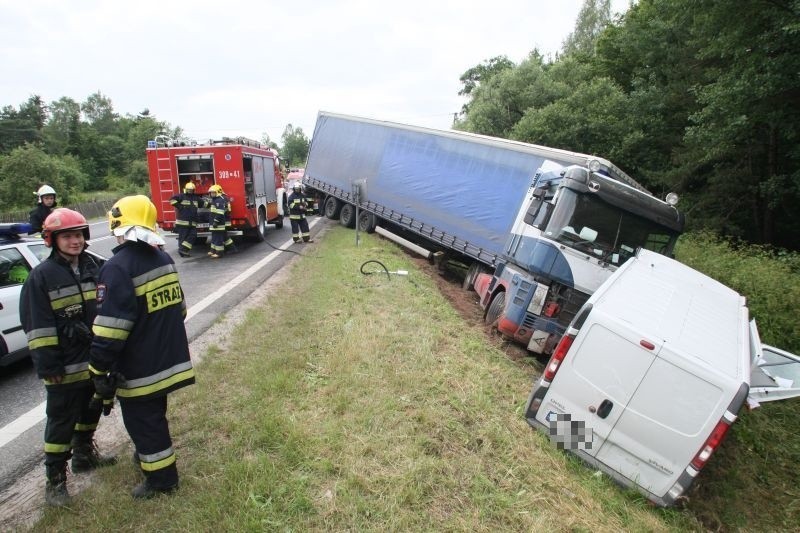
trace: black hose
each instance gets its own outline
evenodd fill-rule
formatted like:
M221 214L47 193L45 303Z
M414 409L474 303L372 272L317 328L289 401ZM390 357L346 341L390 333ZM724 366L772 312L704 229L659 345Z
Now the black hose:
M369 275L379 273L379 271L365 271L364 268L367 265L371 263L375 263L381 266L389 279L391 279L390 274L387 268L384 264L379 261L375 260L368 260L361 265L360 270L362 274Z

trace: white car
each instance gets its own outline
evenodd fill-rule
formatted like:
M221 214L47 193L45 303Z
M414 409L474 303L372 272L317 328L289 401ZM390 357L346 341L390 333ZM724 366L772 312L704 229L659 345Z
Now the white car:
M32 269L50 255L51 249L46 247L42 238L21 237L21 234L27 234L31 229L29 224L11 223L0 224L0 367L7 366L28 356L27 340L19 319L19 301L22 285ZM89 251L99 262L104 262L105 258Z

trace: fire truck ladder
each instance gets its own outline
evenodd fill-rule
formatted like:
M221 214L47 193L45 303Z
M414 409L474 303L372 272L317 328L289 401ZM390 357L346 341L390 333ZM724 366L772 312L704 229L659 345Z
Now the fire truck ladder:
M170 151L168 147L160 149L156 145L155 154L157 178L159 182L160 197L159 200L162 205L162 212L166 213L174 211L170 201L171 197L175 194L174 183L171 166Z

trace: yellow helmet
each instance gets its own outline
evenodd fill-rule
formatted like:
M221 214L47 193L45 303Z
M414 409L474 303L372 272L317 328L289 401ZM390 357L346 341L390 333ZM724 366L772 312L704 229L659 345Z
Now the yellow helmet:
M194 183L192 181L188 181L184 186L184 192L194 192L196 187Z
M156 224L157 215L155 206L147 196L141 195L122 197L115 203L108 214L110 229L112 232L117 228L133 226L139 226L152 231L157 231Z
M215 185L210 186L208 190L212 193L219 194L223 194L223 190L221 186L217 184L213 184Z

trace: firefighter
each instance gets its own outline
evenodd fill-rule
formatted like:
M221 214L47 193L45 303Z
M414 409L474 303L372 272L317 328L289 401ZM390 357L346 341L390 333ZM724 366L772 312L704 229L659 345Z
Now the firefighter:
M81 472L116 462L115 457L105 457L98 454L93 439L100 415L101 405L89 406L95 390L88 371L89 351L92 337L90 329L96 314L96 281L100 267L90 254L85 253L89 232L87 221L79 212L58 207L44 220L43 237L46 246L52 249L49 257L31 271L21 289L19 310L21 323L27 335L29 348L38 376L44 380L47 395L44 443L46 477L45 502L52 506L64 506L70 502L66 472L67 462L72 456L72 472Z
M211 241L211 249L207 254L213 258L220 258L225 252L225 250L233 247L233 241L227 234L227 218L229 217L230 205L221 186L216 184L209 187L209 193L211 197L210 204L210 209L211 217L210 221Z
M195 185L192 181L188 181L184 186L183 193L175 195L170 199L170 202L176 210L176 221L175 225L178 235L179 248L178 252L181 257L189 257L194 243L197 236L197 229L198 209L208 207L205 200L195 193Z
M145 499L178 489L178 472L167 419L167 394L195 382L195 376L190 357L184 321L186 306L174 261L161 247L165 241L156 231L156 208L145 195L125 197L116 202L109 213L110 228L118 243L113 255L100 270L97 291L97 316L94 322L89 368L98 394L106 401L118 398L121 408L123 422L135 446L135 455L146 478L131 491L134 498Z
M33 194L37 196L37 205L29 214L29 222L32 227L31 233L41 233L44 221L56 207L56 192L50 185L43 185Z
M292 237L294 242L314 242L310 237L310 231L306 215L308 208L307 200L302 190L302 185L298 182L294 182L292 194L288 197L289 215L292 231Z

